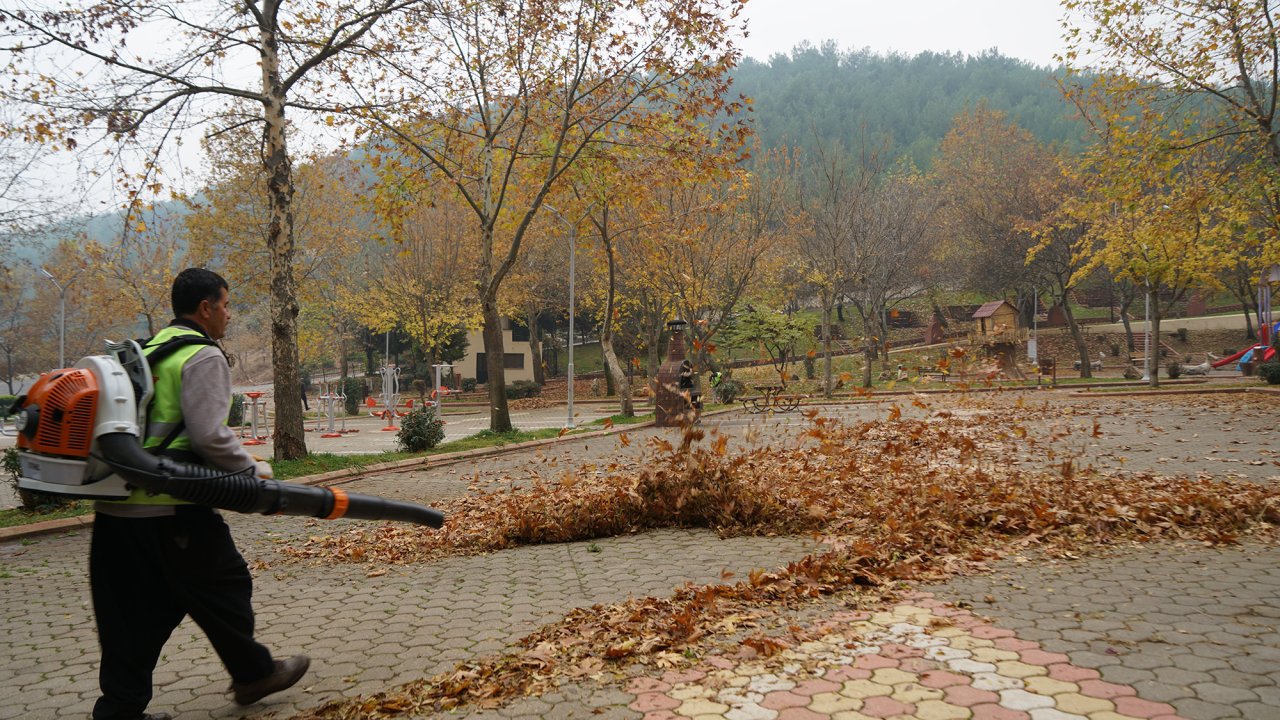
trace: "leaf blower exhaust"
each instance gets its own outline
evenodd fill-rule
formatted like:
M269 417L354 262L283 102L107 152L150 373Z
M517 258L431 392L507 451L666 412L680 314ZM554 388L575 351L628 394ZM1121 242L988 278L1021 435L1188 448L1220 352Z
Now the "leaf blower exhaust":
M183 501L235 512L292 515L329 519L341 518L400 521L440 528L445 520L441 511L414 503L346 492L338 488L313 487L256 477L254 468L229 473L152 454L143 449L140 438L153 388L149 366L136 342L108 343L108 355L82 358L74 367L47 372L13 406L17 412L18 448L22 470L18 482L19 488L79 498L118 499L128 497L133 486L154 493L164 493Z

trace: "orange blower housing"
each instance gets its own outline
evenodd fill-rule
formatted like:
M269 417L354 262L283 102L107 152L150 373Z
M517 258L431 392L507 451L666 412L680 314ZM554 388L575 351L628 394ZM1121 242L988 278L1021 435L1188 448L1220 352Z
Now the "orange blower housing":
M33 433L19 432L17 441L20 448L52 456L70 458L88 458L92 443L99 396L99 387L96 377L87 369L75 368L55 370L42 374L26 395L26 409L37 414Z

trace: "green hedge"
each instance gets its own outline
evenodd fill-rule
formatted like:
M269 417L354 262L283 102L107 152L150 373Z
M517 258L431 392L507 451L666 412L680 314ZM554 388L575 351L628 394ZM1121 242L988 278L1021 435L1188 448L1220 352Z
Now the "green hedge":
M1260 364L1257 369L1258 376L1269 384L1276 385L1280 385L1280 361L1273 361Z
M539 396L542 388L539 384L533 381L521 380L506 386L505 391L506 397L510 399L525 398Z

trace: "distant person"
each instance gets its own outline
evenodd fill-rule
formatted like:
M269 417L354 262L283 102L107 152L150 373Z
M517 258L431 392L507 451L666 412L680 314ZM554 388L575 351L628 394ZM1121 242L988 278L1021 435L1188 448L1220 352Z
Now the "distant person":
M300 385L301 397L304 408L304 411L309 411L309 408L307 394L308 384L305 379L300 379Z

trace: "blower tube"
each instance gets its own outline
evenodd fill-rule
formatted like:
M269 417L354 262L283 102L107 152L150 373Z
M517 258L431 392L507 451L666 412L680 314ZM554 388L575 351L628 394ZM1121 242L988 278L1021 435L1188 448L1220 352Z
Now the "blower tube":
M444 521L444 514L436 509L413 503L347 492L337 488L314 487L255 477L253 467L237 473L228 473L151 454L141 446L136 436L129 433L107 433L96 438L103 460L132 484L151 492L168 494L177 499L215 508L244 513L278 514L333 519L343 517L355 519L400 521L440 528Z

